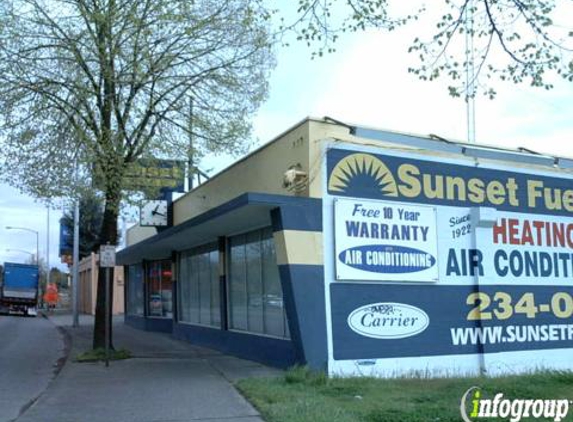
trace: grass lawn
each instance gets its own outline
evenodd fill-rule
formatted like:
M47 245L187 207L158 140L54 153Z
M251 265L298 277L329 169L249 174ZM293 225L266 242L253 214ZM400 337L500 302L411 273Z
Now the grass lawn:
M342 378L327 379L324 375L312 373L303 368L296 368L287 372L283 378L269 379L264 378L241 380L237 387L256 407L267 422L334 422L339 421L398 422L461 422L460 403L463 395L471 386L479 386L483 397L492 399L497 393L504 393L504 399L564 399L573 400L573 373L547 372L529 375L494 378L427 379L419 378L398 379ZM480 421L506 421L510 418L476 418ZM573 403L569 412L564 421L573 422ZM544 421L553 419L525 418L521 421Z

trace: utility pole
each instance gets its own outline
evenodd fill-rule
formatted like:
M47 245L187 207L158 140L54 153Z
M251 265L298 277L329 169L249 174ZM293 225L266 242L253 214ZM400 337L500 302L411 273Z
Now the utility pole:
M468 0L466 5L465 18L465 38L466 58L465 62L466 78L466 97L465 95L466 105L467 133L467 139L468 143L476 143L476 133L475 122L476 118L475 111L475 95L476 91L475 68L474 45L474 0Z
M193 98L191 95L189 98L189 142L188 165L188 191L191 191L193 188L194 171L193 156L193 133L192 135L193 127Z
M47 268L46 285L47 287L50 283L50 207L48 203L47 208L47 231L46 252L46 262Z
M78 309L79 299L79 198L75 198L74 211L74 230L73 253L73 265L72 288L73 295L72 299L73 327L79 327L79 321Z

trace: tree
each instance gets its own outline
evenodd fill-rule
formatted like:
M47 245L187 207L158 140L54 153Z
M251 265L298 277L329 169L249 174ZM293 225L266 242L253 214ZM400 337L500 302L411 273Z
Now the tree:
M68 274L61 271L56 267L52 267L50 270L50 281L58 286L59 289L67 289L68 285Z
M93 191L83 191L79 200L79 255L80 259L88 256L93 252L97 252L98 248L101 243L100 238L104 211L103 206L103 202L99 196ZM73 233L74 229L74 210L70 207L64 211L61 221L61 224L68 229L68 233Z
M299 39L314 47L313 54L318 55L334 51L336 42L342 33L361 31L371 28L391 30L410 22L419 20L428 12L435 16L434 29L430 34L420 36L414 39L409 50L418 56L418 66L409 67L409 71L423 80L434 80L443 76L450 80L449 93L458 97L470 84L480 87L482 92L492 98L496 94L491 81L496 78L517 83L528 83L532 86L551 89L555 75L573 82L573 27L567 19L571 13L565 13L571 7L566 0L448 0L441 2L431 2L427 9L422 4L412 12L401 15L392 11L388 0L343 0L336 2L326 2L318 0L299 0L298 5L298 19L290 25L283 24L283 29L295 31ZM466 69L470 70L472 80L463 82ZM410 9L417 7L408 2Z
M274 63L268 36L269 12L256 0L11 0L0 3L0 135L3 141L0 174L12 184L27 192L40 197L67 196L78 185L85 185L90 178L100 179L105 205L100 238L101 243L117 244L117 220L127 166L141 157L188 156L188 134L193 136L194 155L217 150L243 152L250 129L249 118L267 94L267 74ZM101 270L98 285L93 347L103 347L105 340L105 272ZM188 101L193 98L192 134L189 128ZM79 170L74 176L75 162Z

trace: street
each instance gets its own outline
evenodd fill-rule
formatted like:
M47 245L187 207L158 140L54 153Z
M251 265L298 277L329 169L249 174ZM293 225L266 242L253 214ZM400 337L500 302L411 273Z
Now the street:
M58 331L54 324L42 317L30 318L0 315L0 422L6 422L15 420L23 409L27 408L47 387L53 377L58 359L64 355L64 344L63 337Z

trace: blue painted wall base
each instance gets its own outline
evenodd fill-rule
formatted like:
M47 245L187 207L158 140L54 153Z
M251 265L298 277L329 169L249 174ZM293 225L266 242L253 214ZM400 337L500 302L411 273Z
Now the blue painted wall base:
M152 318L140 317L142 316L125 315L125 323L130 326L134 328L146 331L160 332L167 333L172 333L173 329L173 321L170 319Z
M295 353L293 345L291 341L255 335L186 324L179 324L175 323L173 329L173 337L177 339L188 341L195 345L211 348L226 354L276 367L285 369L298 363L295 358Z

